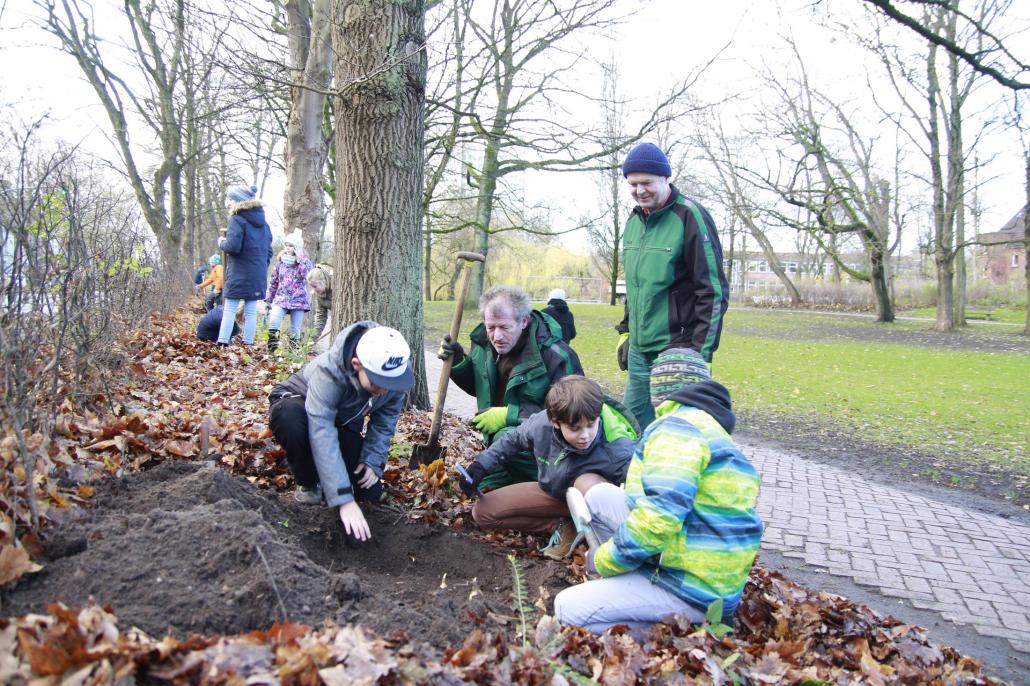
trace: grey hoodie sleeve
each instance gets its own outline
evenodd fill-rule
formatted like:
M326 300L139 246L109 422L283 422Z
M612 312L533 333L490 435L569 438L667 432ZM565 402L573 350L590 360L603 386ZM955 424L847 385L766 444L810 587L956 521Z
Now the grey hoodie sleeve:
M488 473L492 471L499 465L513 458L519 453L533 450L534 442L534 436L538 433L543 422L549 424L545 410L533 415L517 427L507 432L476 458L475 462L481 465Z
M335 420L345 380L333 378L327 365L318 363L320 359L315 364L309 377L305 405L308 418L308 430L312 453L327 504L332 507L343 505L355 500L345 463L341 452Z
M397 421L401 412L406 394L401 392L390 392L388 398L384 404L371 413L362 448L360 461L373 469L377 476L382 477L391 439L395 433Z

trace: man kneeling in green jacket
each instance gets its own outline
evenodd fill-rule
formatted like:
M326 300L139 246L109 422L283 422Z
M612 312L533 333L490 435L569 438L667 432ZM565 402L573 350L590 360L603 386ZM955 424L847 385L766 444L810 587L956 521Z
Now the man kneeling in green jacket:
M542 409L547 392L556 381L567 375L583 373L578 356L562 339L561 327L552 317L532 309L528 296L521 289L511 286L496 286L484 292L479 301L479 309L484 321L471 332L471 351L467 356L459 343L445 336L437 355L443 361L453 356L450 378L462 389L477 398L478 412L473 421L489 445ZM524 454L498 467L481 482L484 489L494 489L514 483L537 480L537 465L531 454Z

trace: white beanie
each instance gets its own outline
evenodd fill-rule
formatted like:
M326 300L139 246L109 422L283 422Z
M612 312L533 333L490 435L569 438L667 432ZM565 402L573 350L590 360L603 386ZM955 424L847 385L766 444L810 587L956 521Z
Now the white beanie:
M302 231L298 228L294 228L292 231L284 236L284 244L287 243L293 246L297 254L304 254L304 244Z
M551 290L548 297L549 300L553 299L566 300L566 295L565 290L560 288L556 288Z

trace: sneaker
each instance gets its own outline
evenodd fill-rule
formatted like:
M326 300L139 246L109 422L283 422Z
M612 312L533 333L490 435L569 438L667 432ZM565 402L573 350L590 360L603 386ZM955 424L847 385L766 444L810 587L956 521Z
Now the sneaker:
M317 505L322 503L322 491L320 485L317 485L313 488L308 488L301 486L297 486L294 496L296 501L303 504Z
M571 520L563 520L553 533L546 547L540 551L546 557L553 560L561 560L568 556L578 539L577 532L575 527Z

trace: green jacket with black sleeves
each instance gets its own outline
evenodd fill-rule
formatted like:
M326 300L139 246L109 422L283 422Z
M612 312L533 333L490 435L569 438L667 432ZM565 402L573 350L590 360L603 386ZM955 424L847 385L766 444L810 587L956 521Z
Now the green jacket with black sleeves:
M615 328L622 333L629 332L631 346L641 352L656 353L672 347L696 349L709 362L718 347L724 314L728 306L729 290L723 266L722 250L712 217L704 207L683 195L672 185L670 200L662 207L648 214L635 207L624 229L623 244L627 296L624 320Z
M532 311L530 315L528 339L518 360L511 370L503 397L508 409L506 427L517 426L530 416L542 410L545 397L552 384L564 376L584 373L578 356L563 340L561 327L554 319L538 311ZM471 333L471 350L451 369L450 378L462 389L477 398L477 407L480 412L489 408L498 382L496 362L497 355L487 336L484 324L480 323ZM494 435L488 435L487 442L492 442Z

